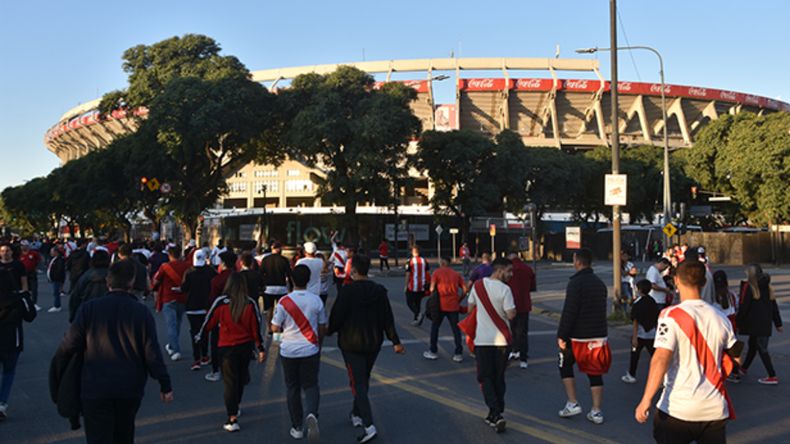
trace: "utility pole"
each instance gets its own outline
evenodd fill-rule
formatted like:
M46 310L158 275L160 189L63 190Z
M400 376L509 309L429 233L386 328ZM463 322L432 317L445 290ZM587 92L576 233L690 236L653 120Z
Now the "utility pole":
M611 59L611 106L612 114L611 118L612 130L611 149L612 165L611 164L612 174L619 174L620 162L618 104L618 73L617 28L616 24L617 17L616 0L610 0L610 48L615 49L610 51ZM621 226L620 222L621 210L619 205L614 205L612 211L612 219L613 229L612 238L613 277L614 299L616 307L619 304L621 292L621 258L620 254L621 248Z

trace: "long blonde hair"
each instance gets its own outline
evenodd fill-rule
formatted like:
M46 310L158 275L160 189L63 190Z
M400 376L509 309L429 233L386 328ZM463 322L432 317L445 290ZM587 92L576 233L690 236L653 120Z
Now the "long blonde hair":
M759 282L763 279L767 278L769 283L768 287L769 299L771 300L775 300L775 294L773 289L770 285L770 277L764 273L759 264L754 263L747 266L746 271L748 285L752 292L752 296L755 300L759 300L761 296L761 292L759 286Z
M224 294L230 298L230 305L231 315L234 322L239 322L248 303L248 288L246 280L242 274L238 272L233 272L229 277L224 289Z

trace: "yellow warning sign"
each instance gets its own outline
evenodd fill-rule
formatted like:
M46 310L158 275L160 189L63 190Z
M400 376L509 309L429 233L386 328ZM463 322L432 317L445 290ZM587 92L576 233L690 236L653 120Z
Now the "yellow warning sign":
M151 191L155 191L159 189L160 187L160 182L155 178L154 178L147 181L146 185L149 189Z
M663 232L669 237L673 237L676 233L677 232L677 228L671 223L667 223L663 228Z

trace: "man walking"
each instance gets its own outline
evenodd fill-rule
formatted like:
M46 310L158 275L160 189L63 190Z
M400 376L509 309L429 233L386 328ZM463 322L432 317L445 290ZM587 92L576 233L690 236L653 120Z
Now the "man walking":
M118 249L117 254L118 260L126 260L133 264L135 271L135 280L133 286L133 293L139 300L143 300L150 292L150 282L148 275L147 267L134 256L132 248L130 244L123 244Z
M484 421L499 433L505 432L506 422L503 417L505 404L504 399L506 387L505 380L505 373L512 336L508 324L516 315L516 308L511 291L507 284L512 276L513 270L512 264L508 259L498 258L493 263L491 276L477 280L469 294L468 303L470 313L476 307L476 318L477 324L474 342L477 365L477 377L489 412Z
M23 239L20 243L20 249L21 253L19 258L25 268L29 290L31 295L31 299L37 311L42 310L38 303L38 267L43 258L38 251L31 248L29 241Z
M333 251L330 260L334 274L334 278L337 290L339 291L344 284L344 282L348 275L347 271L348 271L347 267L348 253L343 244L338 238L336 232L332 234L331 240Z
M309 442L316 443L319 437L318 420L319 391L318 378L320 363L320 347L327 328L327 315L323 303L317 294L306 289L313 273L305 264L295 266L292 274L294 286L294 291L280 299L280 303L276 306L272 322L272 331L281 333L280 354L287 391L287 402L292 424L290 435L295 439L302 439L306 430ZM302 407L302 390L305 396L305 408Z
M713 444L726 442L726 421L735 417L733 406L727 393L724 380L733 367L733 360L737 360L740 351L729 320L718 310L701 299L701 289L705 284L705 265L699 262L686 260L679 265L674 280L680 292L681 303L664 310L660 315L655 342L655 351L651 361L649 375L642 399L635 411L635 419L641 423L646 422L654 396L663 383L664 389L658 403L654 423L653 435L657 443L683 444L693 442Z
M289 262L286 258L282 256L282 245L275 241L271 246L271 254L262 259L260 269L263 278L262 285L265 286L263 297L263 312L265 312L267 326L271 323L274 307L276 303L280 298L288 293L291 276L291 267Z
M467 288L462 276L450 267L450 261L446 258L442 258L440 262L440 268L434 272L431 278L430 290L431 294L438 293L439 305L438 310L431 314L432 318L430 341L430 349L423 353L423 357L430 360L436 360L438 356L438 337L439 329L444 318L447 318L453 333L455 346L453 361L457 363L463 362L461 332L458 326L460 306L460 300L467 292Z
M573 261L576 272L571 278L567 286L565 300L557 335L559 351L559 365L560 373L567 397L566 405L559 413L559 417L568 418L579 414L583 411L577 399L573 366L577 362L580 371L588 375L592 396L592 408L586 418L596 424L602 424L604 419L601 409L603 396L603 374L607 373L611 362L611 355L607 338L607 287L592 271L592 251L583 247L574 254Z
M425 314L421 312L421 303L422 299L425 295L426 285L428 283L427 276L429 269L429 265L427 261L421 257L419 248L416 245L411 248L411 257L406 265L406 271L405 294L408 308L412 311L414 317L411 325L420 326L424 318Z
M388 257L389 251L389 246L386 240L382 238L382 240L378 247L379 257L380 272L384 272L384 267L386 266L388 272L390 268Z
M364 444L376 437L377 433L368 396L369 381L371 373L385 336L393 343L395 353L402 354L405 350L401 343L395 327L394 320L386 289L382 286L369 280L368 275L370 264L370 257L363 255L356 255L351 270L353 282L341 289L331 311L328 335L338 332L338 344L347 367L354 399L351 415L351 422L354 427L364 427L364 431L357 441Z
M517 312L516 317L511 321L510 325L513 335L513 349L509 357L510 360L516 360L520 361L520 369L528 369L528 355L529 345L528 341L529 325L529 316L532 307L531 298L531 292L536 290L536 280L534 270L522 261L517 252L511 252L508 257L513 265L513 277L507 282L512 292Z
M181 286L185 272L190 267L190 263L181 259L181 251L179 247L173 246L168 249L169 262L161 265L153 280L153 287L157 291L156 302L156 309L163 312L166 320L168 336L168 343L164 346L173 361L181 360L180 335L181 323L185 312L186 296L181 290Z
M667 296L672 294L672 292L667 286L664 280L663 275L664 271L672 265L669 260L665 258L660 258L655 264L650 266L646 274L646 279L651 282L652 288L649 295L654 299L660 310L667 306Z
M303 245L306 257L300 259L296 262L296 266L305 265L310 270L309 281L306 286L306 291L317 296L321 294L321 276L320 276L324 266L324 261L320 258L316 257L317 247L315 243L311 242L307 242Z
M471 266L471 253L467 243L465 241L459 249L459 257L461 260L463 266L462 271L464 278L467 278L469 274Z
M75 248L66 251L71 251L67 254L66 267L69 277L69 292L71 292L75 287L79 279L90 267L90 256L86 248L87 243L87 239L83 238L79 238L76 243L68 242L67 245L74 245Z
M163 361L157 338L155 322L149 310L130 292L135 276L134 266L127 261L119 261L111 267L107 279L109 291L106 296L82 303L57 352L55 359L66 363L74 354L82 353L84 357L81 374L80 394L85 426L86 439L88 443L134 443L135 418L143 396L146 379L149 374L159 381L162 402L168 403L174 399L169 375Z

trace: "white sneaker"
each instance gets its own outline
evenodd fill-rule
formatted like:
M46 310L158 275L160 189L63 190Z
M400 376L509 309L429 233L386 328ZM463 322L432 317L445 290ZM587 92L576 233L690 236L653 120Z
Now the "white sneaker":
M176 361L180 360L182 356L179 352L175 352L170 356L172 361Z
M601 411L597 411L591 410L587 415L587 419L597 425L603 424L604 420L604 417Z
M7 407L8 407L6 403L0 403L0 421L2 421L6 419L7 417Z
M358 437L357 440L360 444L368 442L375 438L377 435L377 431L375 425L370 425L364 429L364 434Z
M229 422L230 423L226 423L223 425L223 429L228 432L236 432L240 431L240 427L238 423L236 422L231 423Z
M577 415L582 413L582 407L577 403L573 404L567 401L564 408L558 412L559 416L565 418L569 418Z
M303 431L297 429L292 427L290 430L290 436L295 439L301 439L305 436L304 435Z
M305 426L307 430L307 434L308 442L312 444L317 443L319 439L320 435L317 417L313 413L308 414L305 420Z
M48 308L48 313L57 313L62 311L62 307L54 307L54 306L49 309Z
M363 425L363 421L361 417L357 416L352 413L350 416L351 422L353 427L362 427Z
M457 354L452 357L452 361L458 363L464 362L463 361L463 355L459 354Z
M637 382L637 379L629 373L626 373L625 375L621 377L621 380L625 383L629 384L633 384Z
M41 308L38 304L34 304L34 306L36 310L36 311L40 311L42 310L42 306Z
M528 369L529 365L527 361L521 361L519 365L520 368L523 369Z
M204 377L204 379L210 382L216 382L220 380L221 376L220 377L220 372L208 372Z
M426 351L423 353L423 357L426 359L430 360L434 360L438 359L438 355L437 354L430 351Z
M237 410L236 418L239 418L241 415L241 410L239 407Z
M165 349L168 355L172 355L174 352L170 346L169 344L165 344Z
M516 360L520 359L520 352L511 352L509 355L508 359L511 360Z
M412 326L418 326L420 325L420 321L418 319L414 319L411 323Z

